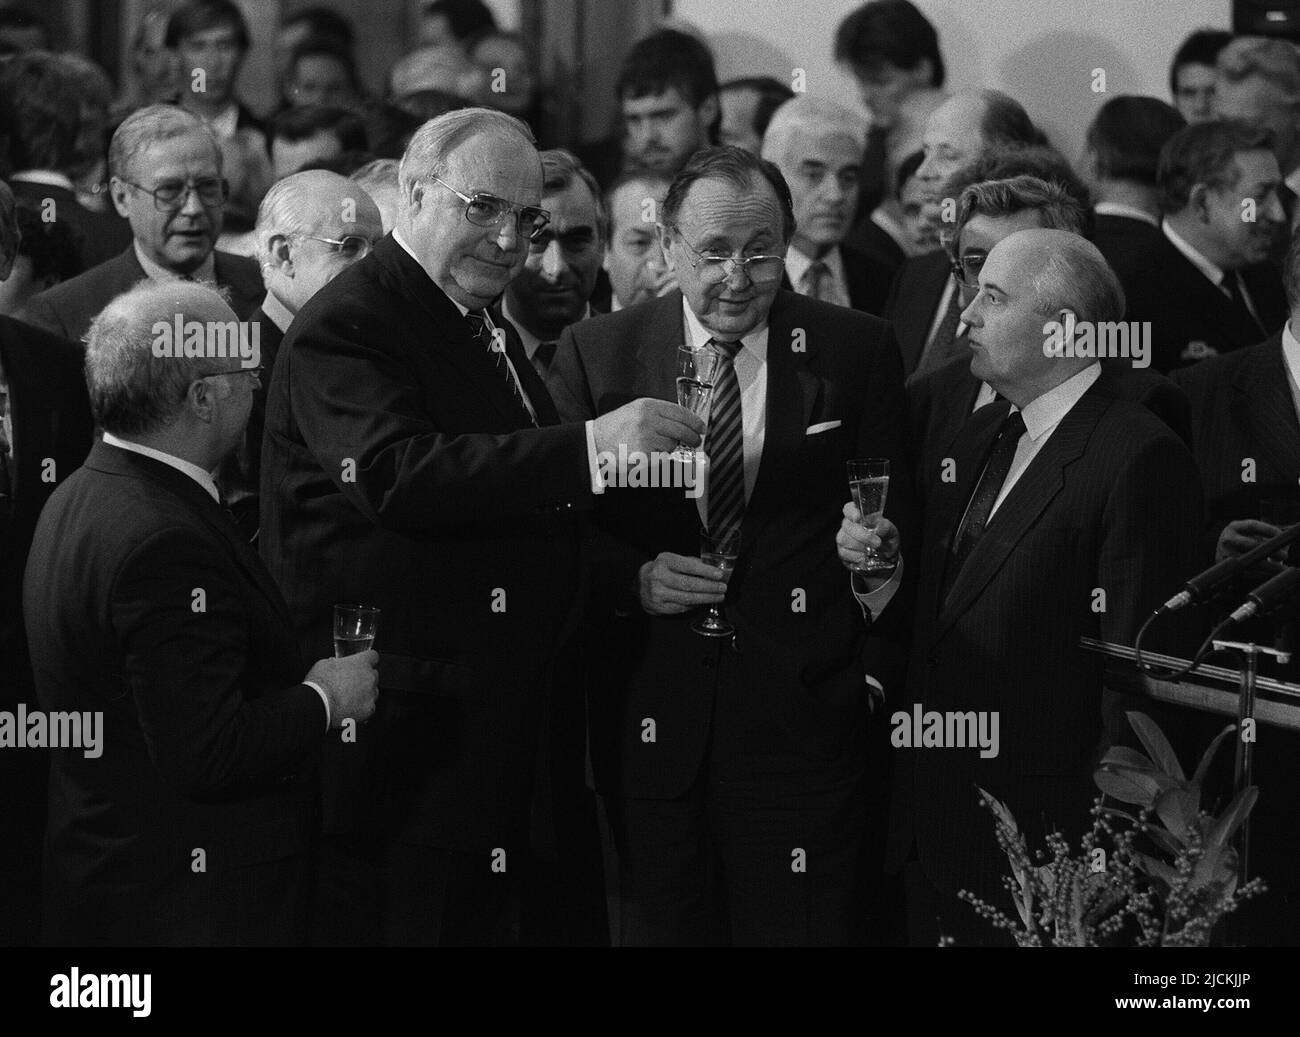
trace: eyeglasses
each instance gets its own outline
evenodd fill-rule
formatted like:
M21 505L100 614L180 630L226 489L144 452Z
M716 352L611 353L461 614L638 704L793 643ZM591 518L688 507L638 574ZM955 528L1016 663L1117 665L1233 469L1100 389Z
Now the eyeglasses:
M228 376L249 375L260 387L261 381L261 377L265 370L265 365L259 365L251 368L242 368L228 371L224 371L202 376L203 379Z
M427 178L439 183L466 203L465 219L473 225L486 227L499 225L512 213L518 213L517 231L534 242L551 220L550 212L537 206L519 206L509 201L487 193L477 192L471 196L463 193L431 173Z
M330 245L330 251L338 252L345 258L351 260L361 259L369 253L373 245L372 241L359 235L347 235L340 239L334 239L308 234L298 234L297 237L318 241Z
M978 276L987 258L987 252L983 250L972 250L959 257L952 259L950 263L951 272L957 286L961 291L964 298L972 299L979 291Z
M123 178L118 178L130 186L151 195L157 210L161 212L171 212L183 207L191 191L197 195L200 202L205 208L215 208L224 204L229 195L229 184L224 178L207 178L196 181L164 181L152 189Z
M718 252L701 252L690 245L678 228L674 228L680 241L696 258L692 265L703 283L710 284L720 283L730 277L734 270L740 268L754 285L770 284L780 280L784 272L784 257L777 255L759 255L745 256L729 253L724 255Z

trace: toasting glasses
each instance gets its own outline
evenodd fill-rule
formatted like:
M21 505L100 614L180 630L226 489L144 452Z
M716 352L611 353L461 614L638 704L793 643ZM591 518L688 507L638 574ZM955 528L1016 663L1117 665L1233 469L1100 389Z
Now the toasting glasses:
M681 345L678 349L678 358L676 383L678 403L707 423L714 382L720 361L719 353L709 348L696 348ZM673 459L689 462L696 461L696 450L684 444L679 444L672 454Z
M701 560L720 569L724 583L728 582L738 556L740 543L739 529L733 527L712 535L708 530L701 530ZM709 637L725 637L734 633L734 626L722 616L720 606L712 604L704 616L691 624L692 632Z
M861 525L868 530L874 530L883 513L886 501L889 482L889 461L885 459L866 459L848 461L848 476L853 499L861 514ZM895 564L883 558L873 549L867 548L863 561L852 566L853 571L870 575L876 575L893 572Z

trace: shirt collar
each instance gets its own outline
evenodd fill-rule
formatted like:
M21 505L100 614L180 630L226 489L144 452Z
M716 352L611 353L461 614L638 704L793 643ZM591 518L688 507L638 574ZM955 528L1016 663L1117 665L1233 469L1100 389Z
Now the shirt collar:
M392 233L393 240L413 259L427 275L419 258L398 230L394 229ZM463 317L468 314L470 308L461 304L454 299L447 295L448 300L452 302ZM431 277L429 279L439 291L443 291ZM448 294L444 290L443 294Z
M213 499L216 503L221 504L219 492L210 474L195 464L170 454L120 438L104 430L102 440L105 444L154 459L181 472L199 484Z
M1026 429L1032 441L1037 441L1053 430L1101 375L1100 363L1094 362L1087 367L1028 403L1022 410Z
M686 333L686 340L692 348L699 349L703 348L713 336L700 322L684 297L682 303ZM761 325L742 336L741 341L745 349L753 353L760 362L765 362L769 328L765 320Z
M146 255L138 240L134 240L133 247L138 261L150 280L158 282L163 282L182 279L180 275L159 265ZM215 267L215 249L205 259L199 268L191 272L190 276L193 280L216 282Z
M53 170L32 169L14 173L9 177L9 181L17 181L40 184L64 188L70 192L75 192L75 187L70 178L63 174Z
M217 115L206 121L214 135L220 140L228 140L234 137L238 126L239 111L237 103L232 101Z
M1208 259L1174 230L1167 219L1162 225L1162 230L1166 237L1182 255L1186 258L1208 279L1217 287L1223 283L1226 272Z
M531 360L543 340L535 335L512 313L507 295L502 301L502 316L511 323L517 332L524 347L527 357ZM588 305L575 323L591 316L590 305Z
M1098 201L1094 207L1094 211L1098 215L1125 217L1143 222L1155 227L1160 227L1160 219L1141 209L1124 203L1111 201Z
M1286 366L1296 384L1300 386L1300 344L1292 330L1290 320L1284 326L1281 339L1283 358Z
M286 333L295 316L282 301L277 298L272 292L268 291L263 301L261 308L266 316L276 327L282 333Z
M792 287L797 292L807 271L815 260L792 245L787 249L786 268ZM847 283L839 247L835 246L821 258L835 283L842 286Z

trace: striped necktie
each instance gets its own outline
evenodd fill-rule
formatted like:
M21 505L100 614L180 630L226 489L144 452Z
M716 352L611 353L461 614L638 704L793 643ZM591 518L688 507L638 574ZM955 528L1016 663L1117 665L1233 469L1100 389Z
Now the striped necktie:
M831 277L828 265L820 260L814 260L807 269L802 279L804 286L804 294L811 298L824 301L829 301L827 287L827 282Z
M709 532L717 536L725 530L739 527L745 508L743 430L740 388L734 367L734 359L744 342L722 342L712 338L708 344L722 355L715 378L709 418L707 452L709 460L707 511L707 525Z
M473 337L488 353L499 375L508 385L515 400L527 412L519 385L512 373L506 355L505 328L492 326L485 310L471 310L466 313L466 318L470 325Z

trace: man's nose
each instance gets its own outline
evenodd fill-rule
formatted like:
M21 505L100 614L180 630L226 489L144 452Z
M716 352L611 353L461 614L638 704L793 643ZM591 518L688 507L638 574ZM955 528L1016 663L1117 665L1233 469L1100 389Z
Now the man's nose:
M548 245L542 256L541 271L546 278L553 282L557 281L565 269L565 265L560 245L557 240L552 240Z
M979 319L977 303L979 298L978 291L976 295L962 311L960 315L960 320L967 325L973 327L981 327L982 323ZM960 292L961 288L955 289Z
M503 252L512 252L516 250L520 242L517 214L512 212L507 215L498 226L497 245Z
M205 210L199 198L197 189L193 186L186 187L186 193L181 207L179 211L184 215L193 217L203 215Z

